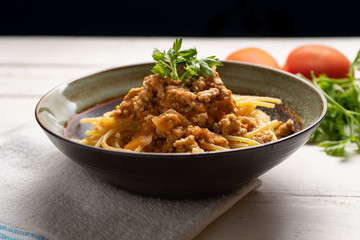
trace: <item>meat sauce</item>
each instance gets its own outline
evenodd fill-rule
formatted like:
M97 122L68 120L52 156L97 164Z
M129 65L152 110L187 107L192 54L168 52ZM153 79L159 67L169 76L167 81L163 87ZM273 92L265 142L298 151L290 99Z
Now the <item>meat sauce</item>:
M113 118L134 120L139 123L135 136L128 139L127 149L133 150L129 143L135 137L152 135L151 142L144 147L142 151L147 152L176 153L213 151L214 145L225 149L229 148L229 142L224 135L243 136L258 126L257 120L247 114L248 109L239 109L232 96L232 92L225 87L217 72L214 77L201 77L196 80L183 83L179 80L170 79L156 74L145 77L142 88L132 88L129 92L110 114ZM292 134L297 128L296 122L291 118L284 123L280 123L275 132L277 138L281 138ZM265 143L271 141L273 135L268 131L262 131L251 138L260 143ZM76 129L75 124L68 124L64 135L73 135ZM73 122L78 122L84 115L79 114Z

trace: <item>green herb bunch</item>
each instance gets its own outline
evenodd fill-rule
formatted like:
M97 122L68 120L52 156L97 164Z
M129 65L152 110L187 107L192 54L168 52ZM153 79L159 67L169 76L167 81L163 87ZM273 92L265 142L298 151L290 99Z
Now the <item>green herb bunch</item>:
M328 111L323 121L311 137L310 141L314 142L318 142L320 146L324 147L327 154L334 156L344 156L346 147L352 142L356 144L358 153L360 153L360 79L355 79L354 74L354 70L360 70L360 50L355 59L350 66L348 76L347 78L339 79L335 79L329 78L325 75L319 75L317 78L312 72L312 81L324 94L328 102Z
M189 49L180 51L182 43L182 37L174 41L173 47L166 51L161 51L157 49L154 49L152 56L156 63L151 72L156 73L171 79L180 80L184 83L186 79L191 78L193 81L201 76L214 76L214 70L211 68L214 66L220 66L223 64L215 56L211 56L203 59L197 59L197 51L194 47Z

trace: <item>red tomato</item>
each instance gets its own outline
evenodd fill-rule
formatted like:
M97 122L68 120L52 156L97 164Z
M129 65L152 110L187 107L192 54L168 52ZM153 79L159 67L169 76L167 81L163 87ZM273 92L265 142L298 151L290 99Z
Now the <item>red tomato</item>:
M294 74L300 73L311 80L311 76L310 72L313 71L316 76L325 73L328 77L335 78L340 78L345 77L349 70L350 62L342 53L335 49L327 46L321 45L309 44L297 48L290 53L283 68L283 70L287 71Z
M246 48L238 50L230 54L226 59L227 60L231 60L236 61L253 63L271 67L280 69L280 67L276 60L268 53L262 49L251 47L248 48Z

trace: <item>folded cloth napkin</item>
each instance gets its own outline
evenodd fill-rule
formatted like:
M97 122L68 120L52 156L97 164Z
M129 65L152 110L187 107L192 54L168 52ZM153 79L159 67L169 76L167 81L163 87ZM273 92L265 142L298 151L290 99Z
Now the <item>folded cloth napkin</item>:
M230 194L209 199L174 201L144 197L124 191L92 175L70 160L54 147L40 128L32 123L0 136L0 239L165 239L191 239L199 233L210 223L227 210L245 195L260 185L260 180L256 179L249 182Z

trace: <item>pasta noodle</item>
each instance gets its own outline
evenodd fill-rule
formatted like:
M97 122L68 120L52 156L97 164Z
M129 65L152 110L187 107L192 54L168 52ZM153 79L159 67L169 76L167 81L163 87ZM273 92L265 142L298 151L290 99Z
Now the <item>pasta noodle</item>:
M278 104L282 103L281 99L269 97L232 94L223 84L217 73L214 77L201 77L185 86L178 81L155 74L144 78L144 87L131 89L122 102L112 111L104 113L101 117L81 119L81 124L90 123L93 127L86 132L86 138L77 141L84 144L117 151L152 152L185 152L198 153L206 151L222 151L234 148L251 147L277 140L285 135L291 134L294 130L294 124L291 119L284 123L276 119L273 120L264 112L257 107L273 108Z

